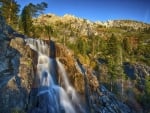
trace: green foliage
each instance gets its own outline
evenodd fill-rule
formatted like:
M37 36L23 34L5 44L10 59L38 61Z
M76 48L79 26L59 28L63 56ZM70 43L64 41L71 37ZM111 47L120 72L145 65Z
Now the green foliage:
M6 22L11 25L15 27L17 26L18 22L18 14L20 6L21 5L17 4L18 3L14 0L0 0L1 5L0 8L1 13L2 11L2 16L5 17Z
M87 37L81 37L83 38L78 38L76 42L76 52L81 54L84 55L88 55L90 51L90 49L87 39Z
M41 14L42 12L46 7L47 9L47 4L45 2L41 2L43 3L35 5L31 3L30 3L26 6L23 8L21 15L21 21L23 30L26 35L30 36L34 35L31 33L34 33L34 29L35 30L33 25L32 18L38 16L40 12Z
M128 54L132 53L131 52L131 45L129 39L130 38L124 38L123 40L123 44L122 44L123 46L123 50Z
M109 58L108 63L108 73L110 77L111 80L114 80L116 78L117 72L117 65L113 58Z
M141 99L142 103L143 104L145 109L149 109L150 111L150 103L149 105L150 101L150 77L148 76L146 76L145 81L145 93Z
M29 5L24 7L22 11L21 18L22 27L25 34L30 36L30 32L32 28L33 24L32 23L32 15L30 3Z
M106 58L108 62L107 66L108 70L108 78L109 82L108 80L109 84L108 85L110 86L110 90L113 91L117 89L113 88L115 84L116 80L117 79L121 79L122 81L125 80L125 76L122 65L123 59L123 52L122 48L123 49L121 45L122 43L122 41L117 38L119 37L117 37L113 34L112 34L107 43L107 51ZM123 87L122 89L121 94L123 94Z
M120 65L120 61L122 63L121 59L122 61L122 50L121 43L122 42L118 41L117 37L113 34L112 35L108 41L107 46L107 51L108 59L110 59L118 65Z
M97 52L101 52L101 56L106 54L107 44L107 42L103 39L101 38L103 37L96 37L98 38L97 43L98 43L96 49L97 47Z
M45 7L46 9L48 5L46 4L48 3L42 2L39 4L35 4L37 5L30 3L26 6L24 7L28 7L30 14L31 17L36 17L43 13L43 12L45 9Z
M106 44L108 44L107 48L108 52L108 54L112 56L116 56L118 53L119 42L118 42L117 38L113 33L112 35L108 41L108 43Z
M51 26L49 25L45 25L44 28L45 28L45 32L47 35L49 39L50 41L51 39L51 35L53 32L53 30Z
M39 4L34 5L35 10L36 9L34 14L33 12L34 16L38 16L38 15L42 14L46 7L47 9L48 5L48 4L44 2L42 2Z
M146 76L146 78L145 78L145 93L146 95L149 95L149 97L150 97L150 77L149 76ZM150 101L150 98L149 98L149 101Z
M150 43L142 43L144 42L138 44L138 48L136 50L136 54L138 55L142 55L146 57L150 57Z
M145 28L144 27L143 32L146 33L150 34L150 27L146 27L148 28Z

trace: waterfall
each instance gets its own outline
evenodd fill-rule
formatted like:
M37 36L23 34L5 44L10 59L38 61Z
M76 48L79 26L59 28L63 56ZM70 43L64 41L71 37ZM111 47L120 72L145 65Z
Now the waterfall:
M63 74L62 75L62 78L64 82L66 90L72 100L73 103L78 104L79 104L79 98L78 100L77 95L75 89L71 86L67 77L67 75L64 67L57 58L58 67L59 71L58 69L59 73Z
M47 44L42 40L36 39L28 38L26 39L25 40L26 44L30 46L30 48L38 52L38 54L43 54L48 56L49 54L49 49L48 44Z
M81 106L77 95L75 90L70 84L68 79L67 74L63 65L58 59L52 58L49 57L49 49L48 44L45 43L41 40L31 39L27 39L25 40L27 44L32 49L39 53L38 54L37 73L36 71L37 75L36 76L38 80L38 92L37 94L38 102L37 106L30 111L30 113L73 113L85 113L85 112ZM58 84L57 83L57 72L55 71L58 71L64 83L64 86L66 87L62 87Z

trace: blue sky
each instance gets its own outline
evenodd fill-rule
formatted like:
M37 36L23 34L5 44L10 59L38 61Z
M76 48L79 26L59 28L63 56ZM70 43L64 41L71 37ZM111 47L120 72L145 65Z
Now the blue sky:
M108 20L125 19L129 19L133 20L142 21L150 24L150 0L15 0L22 6L20 7L24 7L24 5L26 5L31 2L34 4L36 4L42 2L42 1L48 3L48 7L45 12L46 13L53 13L59 16L63 16L65 14L70 14L83 18L88 19L92 21L104 21Z

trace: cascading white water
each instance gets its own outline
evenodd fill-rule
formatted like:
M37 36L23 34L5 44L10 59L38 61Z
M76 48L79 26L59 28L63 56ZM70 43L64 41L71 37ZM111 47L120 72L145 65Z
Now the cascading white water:
M58 59L57 60L58 67L59 71L58 69L59 73L63 74L62 75L62 78L64 82L65 86L67 92L71 98L73 103L78 104L79 104L79 98L78 100L77 95L75 89L71 86L67 77L67 75L63 65L62 65Z
M67 74L64 67L62 63L57 59L58 69L59 73L61 73L63 81L64 81L65 89L66 87L66 92L69 96L72 103L78 108L78 112L85 113L87 113L85 111L80 104L80 102L79 98L76 93L75 89L71 86L68 79ZM70 113L69 111L68 113Z
M74 108L78 107L79 110L77 111L83 111L80 113L84 113L84 110L81 109L79 98L78 100L77 95L75 89L71 86L67 77L67 75L63 66L59 61L57 58L56 62L54 58L49 58L48 56L49 52L49 48L47 44L40 40L30 39L26 39L26 43L30 46L30 48L38 52L38 57L37 72L37 76L39 80L38 84L39 88L39 90L37 96L39 97L42 95L47 94L50 96L46 97L45 95L46 101L47 101L45 106L50 106L48 107L47 108L48 113L77 113L76 109ZM65 85L65 89L56 84L54 76L56 77L56 70L56 66L55 61L57 64L58 70ZM44 100L43 98L42 102ZM40 101L39 104L40 106ZM36 112L38 113L37 110Z
M30 48L38 52L38 54L40 54L47 55L48 57L49 53L49 48L47 44L45 43L44 42L44 41L37 39L27 38L29 39L25 39L26 44L30 46Z
M49 68L50 70L49 60L48 56L44 55L42 55L42 54L38 56L37 72L37 74L39 78L40 82L39 80L40 84L40 86L45 86L49 87L54 84L53 81L53 80L50 73Z

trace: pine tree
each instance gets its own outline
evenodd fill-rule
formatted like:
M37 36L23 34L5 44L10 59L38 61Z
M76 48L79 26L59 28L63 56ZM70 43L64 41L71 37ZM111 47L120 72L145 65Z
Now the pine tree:
M32 26L32 15L30 3L29 5L24 7L22 11L21 18L22 27L25 34L30 35L30 33Z
M24 7L21 14L21 18L22 28L25 34L29 35L30 37L32 31L33 34L34 30L33 23L32 22L32 18L37 16L42 13L42 12L46 7L47 9L47 4L44 2L42 2L42 3L34 5L35 4L30 3L26 6Z
M109 40L107 44L107 52L108 58L107 56L108 60L108 73L110 81L111 91L112 91L113 87L112 89L113 85L115 79L116 81L116 77L118 79L121 79L122 83L122 95L123 93L123 80L124 76L122 64L122 48L121 43L113 33Z
M145 93L142 99L142 103L144 104L144 108L147 109L149 109L150 111L150 103L149 105L150 101L150 77L147 75L145 78Z
M18 3L14 0L0 0L1 6L0 5L0 9L2 13L2 14L4 17L7 23L11 25L17 25L18 21L18 14L20 6L21 5L17 4Z
M108 53L110 56L114 56L118 55L118 53L119 43L117 38L113 33L112 35L108 41Z
M123 41L123 47L124 51L128 53L129 55L131 52L131 45L129 41L129 38L124 38Z

